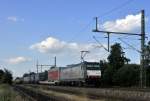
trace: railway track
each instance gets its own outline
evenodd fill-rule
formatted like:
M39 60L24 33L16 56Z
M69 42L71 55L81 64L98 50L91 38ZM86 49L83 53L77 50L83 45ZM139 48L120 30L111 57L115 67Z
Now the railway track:
M32 87L36 89L38 88L42 88L43 90L47 90L57 92L63 93L76 95L79 96L86 95L87 98L94 99L98 99L103 97L101 96L99 96L98 94L98 96L94 94L89 94L89 93L84 91L84 88L81 92L80 88L74 87L70 87L56 86L41 85L25 85L28 86Z
M40 92L40 91L27 88L24 86L17 85L13 85L14 91L15 89L18 93L19 92L20 95L24 98L29 99L26 101L69 101L66 99L54 96L47 95L46 93Z
M34 88L39 88L39 87L43 89L43 90L59 92L64 93L78 95L82 96L86 96L87 98L94 99L102 99L104 97L105 99L105 97L109 98L122 99L121 101L149 101L150 97L150 93L149 89L145 90L147 89L135 89L131 88L133 89L123 88L87 88L75 87L71 87L57 86L53 86L37 85L27 85Z
M27 84L23 85L17 86L22 89L24 90L22 91L26 91L27 87L28 88L28 92L27 93L31 95L34 99L37 99L35 95L38 95L33 93L36 93L32 91L29 90L33 89L40 90L37 92L41 92L42 95L43 93L43 95L51 98L52 97L54 98L50 100L49 99L41 98L43 97L37 98L39 99L35 101L102 101L100 100L103 99L98 97L98 98L94 95L95 96L84 94L84 95L79 92L76 92L75 90L75 92L71 90L67 91L69 90L61 89L62 90L58 89L54 89L56 88L52 89L48 87L50 86L42 85L30 85L32 84L28 85ZM50 92L52 95L51 97L49 94Z
M37 101L33 98L28 94L26 93L28 92L26 92L20 88L16 86L13 86L13 89L19 93L22 97L22 98L27 100L30 101Z

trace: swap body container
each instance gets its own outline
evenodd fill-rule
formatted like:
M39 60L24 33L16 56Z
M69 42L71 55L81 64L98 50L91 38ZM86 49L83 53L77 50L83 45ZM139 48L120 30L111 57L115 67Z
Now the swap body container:
M58 67L57 67L50 69L48 72L48 81L59 81L60 75L60 68Z
M74 65L69 65L66 67L61 68L60 71L60 81L76 81L83 80L85 78L85 74L84 71L85 71L81 64L76 64Z

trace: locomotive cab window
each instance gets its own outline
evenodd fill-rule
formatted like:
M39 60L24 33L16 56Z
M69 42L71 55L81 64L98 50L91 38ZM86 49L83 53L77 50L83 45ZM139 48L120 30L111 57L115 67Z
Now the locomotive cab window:
M86 66L87 70L100 70L100 65L98 64L87 64Z

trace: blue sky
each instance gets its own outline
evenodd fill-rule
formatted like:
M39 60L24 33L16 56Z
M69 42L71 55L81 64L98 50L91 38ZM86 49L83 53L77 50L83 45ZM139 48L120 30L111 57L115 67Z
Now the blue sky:
M64 66L68 64L76 63L80 62L80 50L89 50L90 52L87 56L87 60L92 61L97 61L100 59L106 59L108 53L104 49L100 48L96 48L97 43L92 38L93 35L97 36L100 41L105 46L107 43L106 39L104 39L105 35L101 33L93 33L92 30L95 27L93 18L96 16L99 16L99 22L103 29L107 29L108 25L114 25L118 26L116 21L123 23L127 22L127 25L133 25L126 28L125 27L125 31L139 32L139 25L132 22L138 20L138 15L141 9L144 9L146 13L146 33L149 33L149 29L150 25L149 20L150 13L149 4L148 0L85 0L0 0L0 44L1 48L0 57L0 68L7 68L13 72L14 76L21 76L23 73L36 70L35 64L37 59L43 64L53 64L53 58L56 54L57 58L57 64L60 66ZM120 37L124 37L124 41L128 42L132 45L139 49L140 46L139 37L127 37L121 36L111 35L111 45L115 42L121 42L116 38ZM132 63L138 63L140 58L138 53L134 50L129 49L125 49L126 56L130 58ZM117 31L120 30L113 26L112 30L113 29ZM124 43L120 43L123 47L127 47ZM131 14L133 16L126 17ZM121 26L122 30L125 26ZM41 46L44 45L44 47Z

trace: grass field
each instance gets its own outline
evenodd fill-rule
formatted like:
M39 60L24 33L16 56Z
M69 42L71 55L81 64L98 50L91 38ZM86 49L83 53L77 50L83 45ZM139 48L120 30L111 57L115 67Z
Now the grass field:
M0 84L0 101L28 101L24 99L15 91L14 91L12 87L6 84Z

